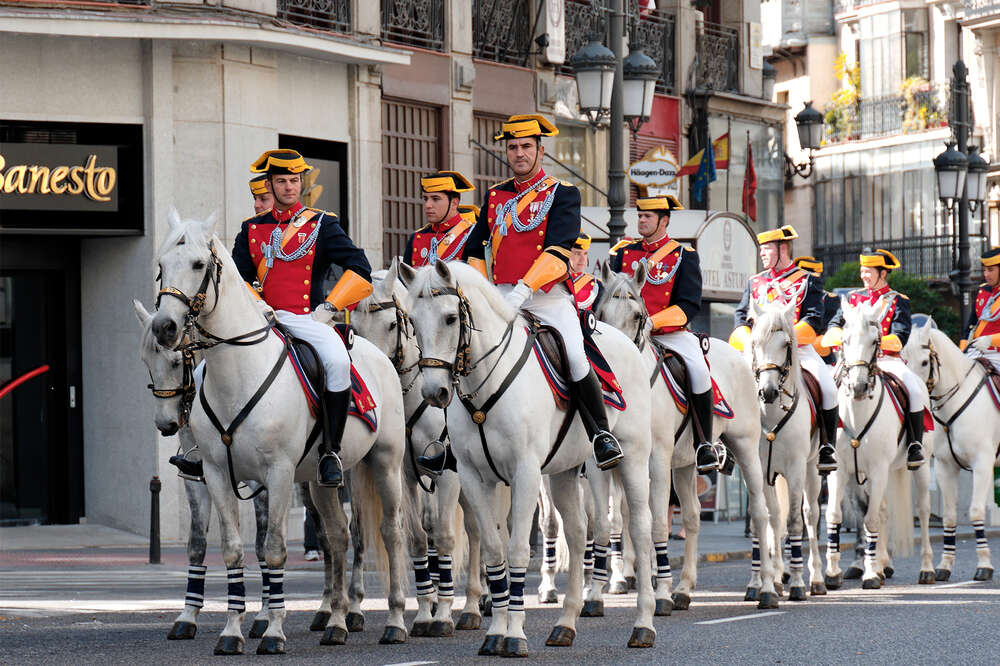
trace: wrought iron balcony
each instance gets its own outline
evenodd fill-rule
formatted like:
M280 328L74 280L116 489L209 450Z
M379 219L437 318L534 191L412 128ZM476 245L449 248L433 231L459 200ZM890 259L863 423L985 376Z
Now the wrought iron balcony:
M856 8L877 4L890 1L888 0L835 0L834 5L834 14L846 13L855 9Z
M445 44L445 0L381 0L382 36L383 41L434 50L443 51Z
M947 98L947 86L927 84L914 86L906 94L871 97L846 106L828 105L825 113L826 129L826 141L832 143L918 132L948 126Z
M476 58L502 63L526 66L532 49L532 27L534 18L530 0L477 0L473 3L473 53Z
M277 0L277 17L294 24L311 27L334 32L351 33L351 0Z
M660 76L657 81L656 92L673 94L676 90L675 79L675 50L676 18L674 14L657 10L642 16L630 38L630 44L634 47L642 48L656 63L660 69Z
M1000 0L964 0L965 14L965 19L975 19L984 18L990 16L1000 17Z
M738 31L734 28L705 21L703 33L699 35L696 48L698 54L697 87L716 91L739 92L739 80L740 56Z
M887 238L871 240L862 242L838 243L831 245L818 245L814 247L815 256L823 262L826 275L832 275L844 263L857 261L857 256L867 248L876 247L890 247L909 273L927 277L945 278L953 268L953 246L956 237L955 233L945 235L909 236L902 238Z
M606 16L607 0L595 0L599 10L595 10L590 0L565 0L565 62L558 68L558 73L569 76L573 76L573 70L569 63L570 57L588 43L592 35L600 35L602 40L607 32L607 21Z

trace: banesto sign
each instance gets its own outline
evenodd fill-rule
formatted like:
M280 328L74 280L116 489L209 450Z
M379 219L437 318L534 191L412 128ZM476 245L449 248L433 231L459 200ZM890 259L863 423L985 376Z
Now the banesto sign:
M119 179L116 148L111 146L22 143L1 143L0 148L0 210L39 210L116 212L118 208L118 190Z

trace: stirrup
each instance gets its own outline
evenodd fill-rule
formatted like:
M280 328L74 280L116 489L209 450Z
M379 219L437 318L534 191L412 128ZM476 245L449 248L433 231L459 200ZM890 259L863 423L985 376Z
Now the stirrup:
M819 449L819 455L817 463L817 468L820 474L824 475L837 470L837 462L834 456L835 452L835 448L829 444L826 444ZM829 449L829 460L825 461L823 460L824 454L824 449Z
M701 443L696 449L696 469L699 474L707 474L718 469L720 465L718 454L716 449L716 445L709 443ZM709 451L713 457L715 459L709 463L697 463L703 451Z
M720 442L714 444L716 454L720 461L719 466L719 472L724 475L731 476L734 470L735 464L735 459L730 453L727 447Z
M599 469L606 471L611 469L618 465L620 461L624 458L624 454L618 441L611 433L605 430L601 430L600 432L596 433L592 439L592 445L595 450L595 461ZM603 443L605 450L610 449L614 451L613 455L603 460L598 460L596 448L599 442Z
M907 454L907 470L912 471L917 470L926 460L922 443L918 442L912 442L908 445ZM917 454L920 458L912 457L911 459L911 451L914 446L918 447L917 450Z
M329 451L320 456L317 467L317 483L324 487L339 488L344 485L343 476L344 472L342 462L337 453L332 451ZM322 472L323 462L329 458L333 458L336 462L340 472L340 476L339 483L324 483L322 476Z
M448 452L448 448L443 442L436 440L427 444L424 448L423 453L415 458L415 463L419 471L432 476L440 476L447 470ZM442 448L442 452L435 455L428 455L428 450L436 445Z
M187 459L182 452L182 454L171 456L168 462L178 468L178 477L191 481L205 483L203 472L199 475L196 468L201 468L203 461L192 461Z

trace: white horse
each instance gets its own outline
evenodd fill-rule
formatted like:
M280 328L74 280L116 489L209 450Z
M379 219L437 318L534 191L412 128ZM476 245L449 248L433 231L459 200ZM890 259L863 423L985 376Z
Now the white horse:
M304 449L314 422L294 369L283 360L287 351L244 283L227 250L212 232L214 220L181 222L174 210L168 217L171 228L158 253L162 299L151 326L158 343L174 350L193 326L200 337L206 363L204 382L189 423L202 454L206 483L220 517L223 556L229 575L229 608L226 625L215 648L218 654L240 654L244 643L240 626L244 611L243 561L235 488L238 480L255 480L268 488L268 526L265 554L270 576L269 624L257 651L265 655L285 652L283 578L286 555L285 531L294 482L315 480L317 456ZM405 441L400 383L391 362L369 342L358 338L352 356L375 401L376 432L372 432L358 419L348 419L341 454L345 469L358 468L352 476L352 496L366 518L381 512L380 532L387 552L389 613L382 643L405 642L403 618L405 572L400 521L402 459ZM347 548L347 521L335 489L311 485L311 492L333 555L321 610L332 611L321 643L342 644L346 639L347 600L344 591L344 558ZM219 423L231 424L221 433L206 412L205 405L210 405Z
M660 443L653 447L653 461L650 466L653 505L661 510L655 513L653 536L657 557L657 610L666 616L671 609L684 610L689 608L697 577L698 541L701 507L696 487L695 454L692 430L660 376L660 359L648 341L651 327L641 293L647 275L645 266L640 265L632 277L603 267L601 278L607 289L596 310L599 318L624 332L642 350L647 381L652 383L654 411L653 437ZM723 440L741 468L749 497L748 507L755 536L767 534L768 517L763 488L764 484L758 447L761 429L757 404L752 390L753 376L744 357L722 340L712 339L708 356L713 375L733 411L733 419L714 418L713 434ZM667 549L669 534L668 504L670 495L671 469L681 507L686 534L684 563L680 582L670 598L671 577ZM777 608L778 598L773 582L774 573L767 549L754 548L750 582L744 599L758 602L758 608ZM674 430L683 424L681 433ZM660 600L672 601L672 606Z
M956 540L955 533L957 522L957 477L962 469L972 472L973 486L969 515L976 537L977 566L974 581L992 580L993 570L985 528L988 504L991 500L994 461L1000 450L1000 410L996 409L985 384L988 380L986 370L976 361L963 353L942 331L937 330L929 320L923 327L914 327L902 354L908 365L927 384L935 418L941 431L937 436L934 454L936 475L942 492L943 551L940 563L935 572L937 581L948 580L954 565Z
M478 528L471 510L462 495L457 472L446 471L434 480L433 494L428 494L415 462L416 457L423 454L426 446L441 439L446 427L444 411L429 404L421 395L422 377L417 366L420 354L404 304L406 289L397 278L397 260L388 270L373 273L373 293L359 304L351 316L355 329L390 357L400 376L407 427L407 450L403 466L404 491L407 495L405 517L409 524L410 548L417 584L418 611L411 629L411 636L449 637L454 630L477 630L481 623L479 600L482 593ZM453 573L462 570L466 546L469 550L469 573L466 580L466 603L457 625L453 623L451 612L454 586ZM437 553L437 580L433 580L435 572L428 564L428 539L430 535ZM425 532L423 520L426 515L429 530Z
M578 486L579 467L594 456L581 421L575 417L560 436L564 419L551 393L522 319L507 305L499 291L472 267L461 263L437 262L416 272L401 263L400 276L408 288L407 306L422 353L423 395L433 404L447 407L448 426L463 490L477 515L493 608L491 622L479 654L527 655L523 603L525 573L529 560L529 535L542 475L549 473L553 497L563 522L570 554L569 582L561 617L547 640L548 645L571 645L575 634L575 625L582 606L584 521ZM649 427L650 395L639 356L620 332L601 326L596 337L620 381L628 408L623 415L609 409L609 421L626 454L617 471L623 477L630 504L630 528L640 556L638 612L629 646L652 647L656 635L652 623L653 599L650 576L649 509L648 503L650 431ZM512 502L511 535L508 546L510 584L508 593L508 568L492 497L498 482L510 483ZM588 465L588 474L597 489L607 476Z
M757 305L751 301L751 317L755 321L750 341L751 362L757 385L763 436L760 445L760 456L764 463L765 485L764 490L770 516L770 541L767 545L774 558L776 582L784 572L783 548L786 526L790 545L789 601L803 601L807 598L803 579L802 542L803 514L809 540L809 564L810 592L813 596L826 594L817 535L820 514L819 499L821 480L816 466L819 442L819 428L813 426L805 383L803 379L794 327L795 303ZM787 481L778 488L775 481L779 473Z
M842 519L841 505L845 490L867 498L867 507L863 520L866 544L862 575L863 589L879 589L884 580L892 575L889 547L896 556L908 556L913 549L911 480L906 465L906 447L898 444L905 431L902 421L889 403L888 388L877 363L881 340L881 310L867 303L856 307L841 299L844 316L840 386L838 400L842 427L838 432L837 453L838 469L828 477L826 586L832 589L841 587L844 576L840 569L839 532ZM929 465L925 464L914 471L918 494L918 511L921 527L921 566L919 582L925 584L934 582L932 553L928 531L930 510L929 488L930 478Z

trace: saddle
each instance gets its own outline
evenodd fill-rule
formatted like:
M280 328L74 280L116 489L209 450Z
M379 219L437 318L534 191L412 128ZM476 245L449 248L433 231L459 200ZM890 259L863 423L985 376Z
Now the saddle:
M902 441L903 436L909 433L912 438L913 434L909 432L909 424L906 416L910 411L910 402L908 393L905 386L900 378L890 372L882 370L881 373L891 399L899 417L904 426L900 434L900 441ZM934 430L934 421L929 411L925 407L924 412L924 430L927 432Z
M983 357L977 357L975 360L980 364L986 372L991 393L997 403L997 407L1000 408L1000 373L992 363L987 359Z
M662 377L678 408L682 413L687 414L689 380L687 367L682 358L671 350L654 340L650 340L652 353L660 360L650 378L650 387L654 385L658 376ZM713 376L712 382L714 409L715 415L728 419L734 418L734 414Z
M822 403L822 396L818 380L813 374L804 368L801 368L802 379L805 387L810 409L811 419L811 428L817 427L818 423L818 419L819 407Z

